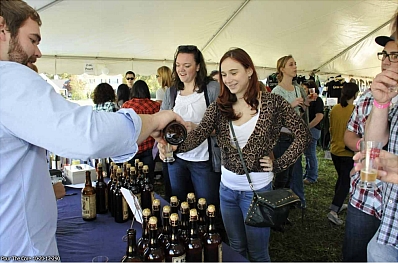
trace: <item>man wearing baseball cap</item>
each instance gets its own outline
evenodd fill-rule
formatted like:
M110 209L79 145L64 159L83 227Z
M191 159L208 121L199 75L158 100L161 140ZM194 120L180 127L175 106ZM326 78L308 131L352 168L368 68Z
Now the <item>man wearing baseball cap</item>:
M380 141L384 144L388 143L388 151L393 154L398 155L398 106L397 104L390 109L392 99L397 96L398 78L398 45L393 37L380 36L376 38L376 43L384 47L383 52L378 53L379 60L382 60L382 72L376 76L372 83L371 89L374 99L371 114L366 123L366 140ZM380 226L376 233L368 244L367 256L369 261L398 262L398 184L383 181L382 188L382 216ZM394 32L393 36L397 35ZM395 15L395 22L397 18Z

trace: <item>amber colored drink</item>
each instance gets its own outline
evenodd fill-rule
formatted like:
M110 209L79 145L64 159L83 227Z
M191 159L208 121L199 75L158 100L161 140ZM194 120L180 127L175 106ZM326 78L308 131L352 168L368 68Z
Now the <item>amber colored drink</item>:
M377 171L374 169L370 171L367 171L361 170L360 175L361 181L366 182L372 182L376 181L377 175Z

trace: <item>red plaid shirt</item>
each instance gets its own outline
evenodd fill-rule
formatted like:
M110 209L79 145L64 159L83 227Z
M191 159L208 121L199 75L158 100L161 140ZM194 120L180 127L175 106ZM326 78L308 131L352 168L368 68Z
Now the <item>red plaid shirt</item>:
M125 102L122 106L122 108L130 108L134 110L137 114L153 114L159 111L160 109L160 104L156 102L146 98L143 99L139 98L134 98L130 100ZM143 141L138 147L139 147L139 149L138 153L141 153L145 151L153 148L155 140L151 137L149 137Z

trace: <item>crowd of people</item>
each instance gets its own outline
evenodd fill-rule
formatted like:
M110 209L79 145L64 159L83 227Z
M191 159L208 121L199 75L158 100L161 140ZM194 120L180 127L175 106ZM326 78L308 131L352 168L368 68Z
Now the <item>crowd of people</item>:
M162 66L157 69L156 77L160 87L156 93L156 99L152 100L147 83L137 79L133 70L125 73L126 84L120 84L116 93L108 83L101 83L95 88L93 96L94 106L79 106L64 99L31 68L42 54L39 49L41 18L34 9L21 0L0 1L0 140L0 255L58 256L55 234L57 223L57 209L46 160L46 150L65 156L72 156L80 159L111 158L118 163L139 159L149 165L150 181L154 181L154 151L159 151L160 160L164 159L166 143L162 136L162 129L172 121L178 121L186 127L188 134L184 142L174 149L175 160L172 165L163 164L163 178L167 196L175 195L183 201L189 191L215 205L223 220L217 227L225 231L230 247L251 261L270 261L269 250L270 227L259 228L248 226L244 222L255 190L259 192L271 191L276 188L291 188L300 198L301 204L297 207L305 211L307 206L303 184L315 186L318 179L318 164L316 152L324 111L317 84L311 80L299 85L294 80L297 74L297 65L292 55L283 56L276 61L278 85L270 91L260 85L255 67L249 54L241 48L230 49L221 57L218 70L208 73L203 53L194 45L177 46L172 69ZM390 105L398 91L390 88L398 85L398 49L396 16L392 37L380 36L374 40L384 48L379 54L382 72L375 77L370 90L364 92L354 105L359 89L356 83L344 83L339 104L333 107L330 113L331 155L338 177L333 198L327 218L336 225L344 224L338 213L345 208L344 200L349 196L343 251L343 261L398 261L398 105ZM386 145L377 160L382 168L378 172L379 181L375 190L360 189L358 185L361 162L354 165L354 161L363 159L358 148L362 140L379 141ZM248 182L243 166L249 170L253 189ZM240 159L235 140L241 149L244 163ZM302 161L304 153L306 166L303 172Z

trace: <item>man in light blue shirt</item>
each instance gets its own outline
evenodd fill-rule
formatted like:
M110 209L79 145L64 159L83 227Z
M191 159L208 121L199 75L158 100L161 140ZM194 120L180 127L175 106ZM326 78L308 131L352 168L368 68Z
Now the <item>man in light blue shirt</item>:
M37 74L25 65L35 62L41 55L38 45L41 39L40 30L41 21L37 12L23 1L0 1L0 252L1 260L16 260L11 256L58 256L55 234L57 223L57 208L46 159L45 148L62 156L73 156L80 159L112 157L115 162L123 162L132 158L137 151L139 144L150 135L160 141L161 130L172 120L183 122L179 116L170 111L165 111L152 115L137 115L132 109L124 109L116 113L98 112L93 111L91 106L82 107L67 101Z

